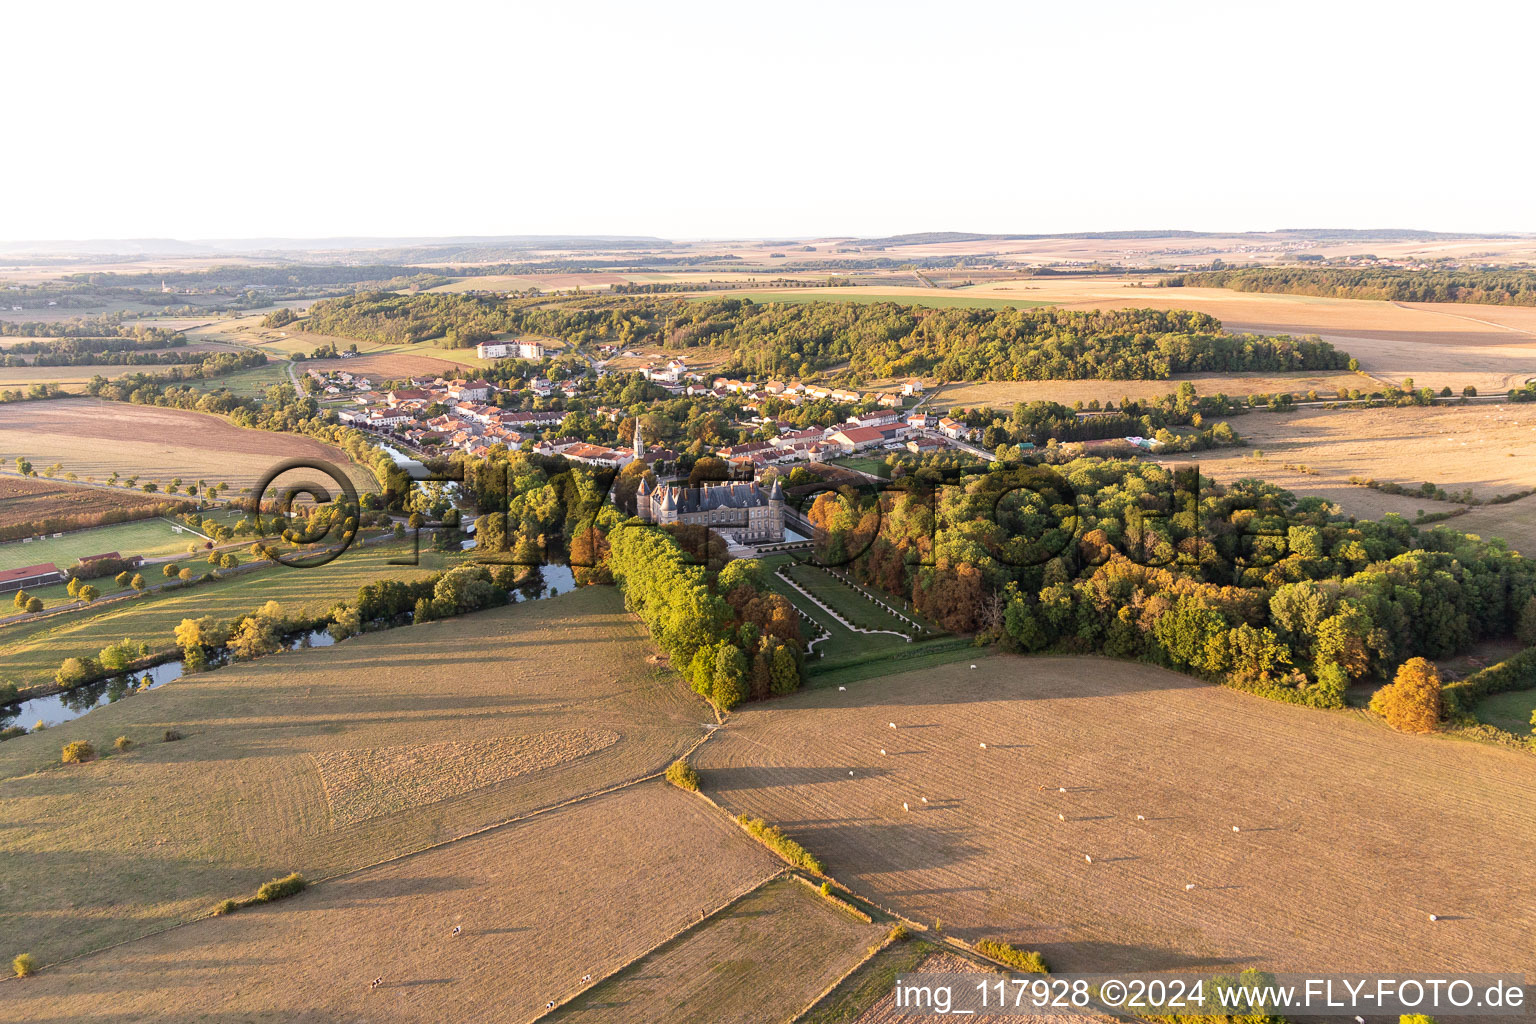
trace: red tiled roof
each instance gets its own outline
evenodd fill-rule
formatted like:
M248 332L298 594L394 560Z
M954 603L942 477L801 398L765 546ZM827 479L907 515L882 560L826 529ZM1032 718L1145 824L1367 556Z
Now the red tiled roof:
M42 563L40 564L10 570L0 571L0 583L6 583L48 574L56 574L60 572L54 563Z

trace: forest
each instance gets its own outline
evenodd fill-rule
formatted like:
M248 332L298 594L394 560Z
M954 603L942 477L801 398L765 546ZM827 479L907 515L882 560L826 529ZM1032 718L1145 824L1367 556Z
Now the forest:
M1256 267L1188 273L1165 279L1163 287L1221 287L1240 291L1287 293L1326 297L1395 301L1476 303L1536 306L1536 270L1525 268L1444 269L1411 270L1398 268L1318 266L1314 267Z
M1320 499L1303 499L1255 479L1223 486L1154 464L1084 458L1054 468L1026 467L971 476L921 469L880 496L823 490L809 507L823 559L848 566L860 581L906 599L949 631L980 634L1021 650L1103 654L1164 665L1280 700L1337 708L1351 682L1387 679L1409 657L1443 658L1467 650L1480 640L1511 635L1522 617L1536 617L1536 566L1510 551L1502 541L1483 541L1440 526L1421 531L1392 515L1378 522L1343 520Z
M654 300L608 297L558 303L484 295L361 293L314 304L306 326L314 332L391 344L439 340L448 346L468 346L502 332L543 335L577 343L601 341L625 345L647 344L680 351L696 348L726 349L734 355L729 372L760 376L804 377L846 363L851 381L920 374L951 380L1125 379L1167 378L1175 373L1344 369L1349 357L1320 339L1225 333L1217 319L1198 312L1150 310L1082 311L1055 309L927 309L892 303L758 303L739 297L692 300Z

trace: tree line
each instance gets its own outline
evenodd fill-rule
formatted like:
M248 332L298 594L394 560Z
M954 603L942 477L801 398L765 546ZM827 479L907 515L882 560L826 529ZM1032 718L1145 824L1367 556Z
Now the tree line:
M859 581L905 599L949 631L979 633L1021 650L1104 654L1167 666L1276 698L1326 707L1342 707L1344 689L1354 680L1387 679L1409 657L1441 658L1466 650L1480 640L1511 635L1536 593L1536 567L1497 540L1485 541L1439 526L1423 532L1390 514L1379 522L1342 520L1319 498L1302 499L1256 479L1189 488L1162 465L1080 458L1052 470L1029 466L945 484L939 471L920 470L908 481L914 486L875 497L847 490L818 496L809 511L824 559L848 563Z
M1319 267L1256 267L1188 273L1165 279L1162 284L1167 287L1221 287L1240 291L1290 293L1325 297L1424 302L1456 302L1536 306L1536 271L1528 268L1435 269L1415 270L1387 267Z
M502 332L550 336L574 343L647 344L684 352L696 348L726 349L734 356L728 372L765 377L803 377L846 362L853 380L927 374L953 380L1116 379L1166 378L1176 373L1345 369L1349 357L1321 339L1228 334L1214 317L1192 311L924 308L885 302L757 303L741 297L682 300L639 299L621 296L587 297L554 303L489 295L360 293L314 304L308 326L317 332L393 344L438 340L449 346L474 344Z

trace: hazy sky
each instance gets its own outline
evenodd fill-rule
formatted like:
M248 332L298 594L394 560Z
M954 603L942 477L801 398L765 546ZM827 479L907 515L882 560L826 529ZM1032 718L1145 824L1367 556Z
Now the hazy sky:
M5 98L0 239L48 238L613 233L690 237L868 235L927 230L1044 232L1125 228L1258 229L1329 226L1536 231L1536 133L1531 126L1533 5L1374 3L969 3L963 2L455 3L28 3L7 8L0 92Z

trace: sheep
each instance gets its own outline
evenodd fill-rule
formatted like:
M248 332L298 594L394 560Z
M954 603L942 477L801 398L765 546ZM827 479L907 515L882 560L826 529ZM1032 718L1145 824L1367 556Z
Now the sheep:
M846 686L839 686L839 692L845 692L846 690Z
M848 773L850 777L854 776L855 772L851 769Z
M883 748L881 748L879 753L883 756L886 756L887 751Z
M1085 863L1086 862L1092 865L1093 861L1091 855L1084 854Z
M1232 828L1232 832L1236 833L1240 833L1240 827L1235 825Z
M1192 891L1196 886L1192 883L1185 885L1185 891Z
M1437 914L1432 913L1428 915L1430 922L1437 922L1439 919Z
M1064 822L1066 819L1064 814L1059 813L1058 816L1059 820Z
M925 797L921 797L921 801L923 804L927 804L929 800Z
M889 726L892 730L897 728L896 723L890 721Z
M1145 822L1145 817L1139 813L1136 817L1136 820Z
M908 803L904 801L902 805L904 811L909 811L909 807Z
M987 745L984 741L980 743L980 748L984 750L987 749Z
M1059 793L1066 793L1067 791L1065 787L1059 787L1058 790Z
M975 670L977 668L976 664L971 664L970 667L971 670Z

